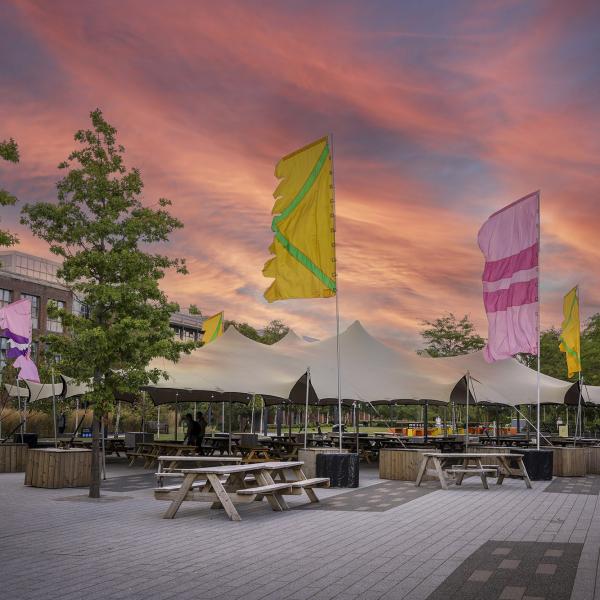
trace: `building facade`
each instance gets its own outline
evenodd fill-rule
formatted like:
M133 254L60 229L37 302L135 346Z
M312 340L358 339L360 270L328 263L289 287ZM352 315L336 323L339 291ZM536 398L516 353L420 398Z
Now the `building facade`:
M54 302L62 309L86 316L86 306L76 298L72 291L62 284L57 274L61 264L54 261L11 250L0 251L0 307L23 298L30 298L32 305L32 319L33 331L32 358L36 360L39 347L37 341L40 335L44 335L49 332L62 333L62 324L59 319L50 319L47 312L48 304ZM170 324L179 339L197 341L201 339L203 317L199 315L191 315L181 312L172 314ZM0 369L6 364L6 352L8 348L8 339L0 336Z

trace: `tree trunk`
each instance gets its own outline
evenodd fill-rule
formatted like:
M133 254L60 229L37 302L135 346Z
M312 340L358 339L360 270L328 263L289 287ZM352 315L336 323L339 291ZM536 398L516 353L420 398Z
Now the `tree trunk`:
M100 434L100 420L94 411L93 415L92 428L92 452L91 475L89 494L89 498L100 498L101 472L100 465L101 457Z

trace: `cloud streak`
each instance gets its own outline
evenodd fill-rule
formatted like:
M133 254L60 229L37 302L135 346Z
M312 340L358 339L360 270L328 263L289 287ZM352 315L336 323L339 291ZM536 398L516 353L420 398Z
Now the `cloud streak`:
M20 1L0 7L0 43L5 65L0 72L0 137L15 136L22 148L22 162L17 167L0 165L0 181L25 201L53 198L58 164L73 149L72 132L87 125L88 112L99 105L127 148L127 163L143 170L146 203L165 195L174 201L174 213L186 223L167 248L170 254L187 257L191 274L184 279L170 274L163 283L169 295L184 306L194 302L210 315L224 308L228 317L258 325L279 317L307 335L322 337L334 332L334 308L331 300L291 301L267 305L261 295L269 283L260 272L269 252L274 163L284 154L324 134L334 133L341 311L345 324L359 317L373 332L416 346L420 322L448 311L470 315L485 333L480 281L483 260L476 245L477 228L494 210L538 188L543 192L542 317L544 325L560 324L561 295L576 283L581 283L586 316L600 309L597 232L600 197L600 101L598 6L590 1L548 6L544 3L453 3L453 9L391 3L219 3L177 2L166 11L163 2L106 1L100 11L91 3ZM45 253L43 245L21 229L22 251ZM16 210L2 219L18 229Z

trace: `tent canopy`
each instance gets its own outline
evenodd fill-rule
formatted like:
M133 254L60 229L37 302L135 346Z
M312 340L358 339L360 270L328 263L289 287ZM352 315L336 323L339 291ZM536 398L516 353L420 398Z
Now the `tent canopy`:
M152 366L167 372L169 378L147 388L155 403L201 401L228 401L231 393L233 401L249 402L253 394L261 394L267 403L288 402L304 405L306 398L306 370L310 369L309 404L327 404L337 403L337 384L336 338L332 337L319 342L308 343L291 331L278 342L269 346L250 340L231 327L220 338L173 363L165 360L154 361ZM470 375L472 403L514 405L537 403L537 372L512 359L487 364L481 352L450 358L431 358L404 350L389 347L374 338L356 321L340 335L341 375L341 394L345 405L356 401L377 404L447 403L451 401L460 401L466 397L465 375ZM562 404L573 384L541 374L541 403Z

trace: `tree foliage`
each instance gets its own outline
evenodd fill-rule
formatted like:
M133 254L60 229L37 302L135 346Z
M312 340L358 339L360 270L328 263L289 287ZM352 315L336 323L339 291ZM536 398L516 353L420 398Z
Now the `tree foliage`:
M289 332L289 327L279 320L272 320L261 332L245 322L227 321L226 320L225 327L233 326L243 335L253 340L267 345L271 345L275 343L285 336Z
M468 314L458 320L452 312L432 321L425 321L421 324L426 327L419 332L427 344L425 348L417 351L420 354L436 357L455 356L474 352L483 348L486 341L476 333L474 325L470 320Z
M600 385L600 313L596 313L589 318L585 324L581 333L581 349L582 375L585 382L591 385ZM559 349L560 339L560 329L551 328L542 332L541 343L540 369L542 373L564 380L569 380L565 356ZM532 368L537 369L537 355L520 354L518 359ZM579 378L576 373L570 380L575 381Z
M17 144L11 137L9 140L0 141L0 159L14 163L18 163L20 158ZM18 243L18 239L15 235L10 233L9 231L0 229L0 246L11 246ZM0 206L4 206L15 205L17 198L5 190L0 188Z
M89 308L89 319L53 309L62 319L68 336L50 335L45 339L51 352L60 356L59 369L81 380L93 380L93 389L88 398L93 404L96 419L108 412L119 394L137 392L141 386L167 375L158 368L146 368L155 356L177 361L181 351L190 351L196 344L176 341L169 326L169 316L179 308L169 301L158 285L167 270L173 268L180 273L186 273L185 261L150 252L147 245L167 241L173 231L182 227L182 223L168 213L169 200L158 199L158 208L145 207L141 201L143 185L139 170L125 168L123 159L124 149L116 140L116 129L105 120L100 109L91 113L92 129L77 131L74 137L80 146L58 167L67 173L57 184L58 203L41 202L23 207L22 222L30 227L34 235L46 241L52 252L64 260L58 275ZM99 495L99 471L97 482Z

